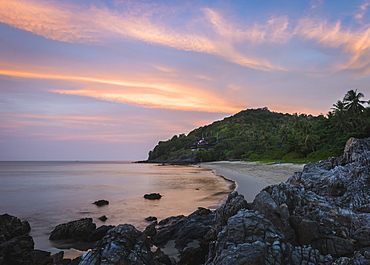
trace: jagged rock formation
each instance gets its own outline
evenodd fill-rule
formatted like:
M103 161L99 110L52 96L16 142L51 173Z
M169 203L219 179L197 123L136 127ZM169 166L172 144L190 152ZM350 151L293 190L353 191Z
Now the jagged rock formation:
M31 229L29 223L26 221L22 221L16 217L6 214L0 215L0 265L51 265L55 264L57 265L61 264L66 265L77 265L80 259L78 258L74 260L68 259L63 259L64 252L61 252L55 255L49 255L52 253L35 249L34 248L34 242L31 236L28 234Z
M295 173L287 182L267 187L258 194L250 207L246 207L228 219L227 223L218 234L216 240L211 241L207 264L307 264L370 264L370 228L369 200L370 192L370 138L362 140L350 139L347 144L343 155L338 158L333 158L315 163L310 163L305 166L302 172Z
M142 264L151 265L172 264L168 257L167 258L159 250L155 252L151 252L151 245L146 235L139 231L134 226L127 224L117 226L113 229L109 230L106 236L102 240L98 242L93 250L88 252L83 255L80 265L101 265L99 264L112 265L118 264L127 265L138 265Z

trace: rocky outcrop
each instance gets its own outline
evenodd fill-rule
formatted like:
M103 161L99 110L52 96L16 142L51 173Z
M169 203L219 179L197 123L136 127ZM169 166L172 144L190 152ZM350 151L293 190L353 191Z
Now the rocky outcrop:
M151 245L146 235L139 231L134 226L127 224L122 224L108 231L107 235L100 241L96 245L94 249L84 254L80 263L80 265L101 265L99 264L112 265L118 264L127 265L138 265L142 264L151 265L172 264L170 263L162 263L167 259L159 250L155 252L151 252ZM169 258L166 262L170 262Z
M240 207L240 203L230 203L235 194L231 194L225 204L216 213L221 221L215 222L211 232L210 250L206 264L212 265L221 264L370 264L370 207L370 139L359 140L353 138L348 141L342 156L315 163L310 163L305 166L302 172L296 172L287 182L267 187L260 192L250 206L244 206ZM241 209L237 214L222 210L228 203L228 208L235 206Z
M32 256L32 252L34 248L34 242L32 238L28 234L31 229L29 223L26 221L22 221L16 217L6 214L2 214L4 215L0 215L0 264L34 264Z
M53 241L56 240L61 240L70 239L78 241L87 241L87 239L92 232L96 229L96 225L93 222L92 218L85 218L78 220L58 225L57 225L51 233L49 239Z
M213 225L211 229L207 234L205 238L206 241L211 241L216 239L218 234L223 228L227 223L228 219L238 213L239 210L248 208L248 204L243 195L237 193L239 192L235 191L228 195L228 196L224 204L219 208L215 211L215 218L213 222Z
M72 260L70 259L63 259L64 252L61 252L57 255L53 255L49 252L34 249L34 242L31 236L28 234L31 229L29 223L26 221L22 221L16 217L6 214L0 215L0 265L51 265L55 264L57 265L61 264L66 265L78 265L79 259Z
M174 240L175 246L181 254L188 245L188 244L197 245L202 241L206 234L210 231L215 215L211 210L200 207L196 211L188 216L184 216L182 215L174 217L170 217L163 220L158 223L157 228L157 234L153 238L153 242L156 246L163 247L169 240Z
M287 182L269 186L262 190L255 198L253 203L249 204L245 201L244 197L236 192L231 193L223 205L215 211L212 226L204 238L199 240L201 247L195 248L186 248L186 244L178 244L185 235L178 232L186 226L187 217L181 216L168 218L160 222L158 227L159 235L155 236L153 242L158 245L162 245L167 241L160 238L174 239L181 254L181 259L178 264L201 264L199 258L192 260L195 255L205 255L204 263L209 265L224 264L336 264L370 264L370 199L370 139L359 140L350 139L345 148L344 154L340 157L314 163L310 163L305 166L302 172L296 172ZM209 246L209 250L204 253L204 246ZM197 230L195 225L191 230Z

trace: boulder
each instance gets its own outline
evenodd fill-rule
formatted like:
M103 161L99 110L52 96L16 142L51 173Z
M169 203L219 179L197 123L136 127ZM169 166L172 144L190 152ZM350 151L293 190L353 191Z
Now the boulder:
M7 241L15 237L22 236L27 234L30 232L31 228L28 222L26 221L22 221L16 217L8 214L3 214L1 215L0 216L0 243L6 242Z
M34 263L33 260L32 252L34 248L34 242L31 236L28 235L31 229L29 223L26 221L22 221L16 217L8 214L2 214L0 217L0 264L30 264Z
M152 193L148 194L145 194L143 197L146 199L152 200L156 200L161 199L162 195L161 195L158 193Z
M204 236L211 230L212 225L215 214L209 211L203 208L197 210L188 216L184 216L182 215L174 217L170 217L163 220L158 223L157 228L157 234L153 238L153 242L156 246L161 247L165 245L169 240L174 240L176 248L181 252L186 248L189 243L194 242L198 243L203 240Z
M104 237L109 230L115 227L116 226L110 225L108 226L104 225L99 227L90 233L87 239L88 242L92 242L100 240Z
M145 220L150 222L158 220L157 219L157 217L150 216L146 218L145 219Z
M102 221L103 222L105 222L108 218L104 215L98 218L98 219Z
M143 232L146 235L150 237L152 237L156 235L157 233L157 231L155 227L157 224L157 222L153 222L153 223L147 226Z
M109 201L105 200L97 200L99 201L94 201L96 202L92 203L100 207L103 206L110 204L109 203Z
M16 217L6 214L0 215L0 264L5 265L54 265L52 264L61 265L63 264L68 265L78 265L78 258L75 262L69 259L63 259L63 253L55 256L51 256L50 252L34 249L34 242L31 236L28 235L31 228L27 221L22 221Z
M78 220L58 225L57 225L51 233L49 239L53 241L58 240L68 240L70 239L78 241L87 241L87 239L92 232L96 229L96 225L93 222L92 218L85 218Z
M155 260L156 255L151 250L151 245L146 235L139 231L134 226L127 224L122 224L108 231L107 235L102 240L98 241L94 249L84 254L79 265L121 264L150 265L164 264ZM162 254L161 259L164 259Z

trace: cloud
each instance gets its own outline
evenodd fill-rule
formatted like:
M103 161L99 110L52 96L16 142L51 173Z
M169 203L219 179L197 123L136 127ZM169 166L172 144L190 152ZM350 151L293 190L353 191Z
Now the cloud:
M235 42L243 41L258 42L262 41L275 42L285 42L288 36L286 32L287 24L286 18L278 18L267 21L266 25L257 25L245 31L238 29L223 19L219 13L210 9L205 9L207 20L194 18L189 24L190 30L172 27L172 20L162 18L166 11L166 7L162 6L161 13L155 12L145 5L141 11L112 10L104 7L71 5L54 1L1 0L0 5L0 22L5 23L13 27L25 30L49 39L66 42L94 44L107 42L114 39L125 40L138 40L157 45L169 47L180 50L197 52L215 55L237 64L255 69L264 70L282 69L282 67L274 65L266 59L260 60L237 51L234 46ZM216 31L206 33L197 32L196 28L204 28L203 22L210 24ZM190 26L192 22L196 25Z
M315 9L323 5L324 1L325 0L311 0L310 3L310 5L311 9Z
M367 11L368 7L370 4L370 2L366 1L365 3L360 6L358 11L356 12L354 16L355 18L356 19L360 21L362 20L364 16Z
M288 26L289 24L287 16L284 16L268 19L264 24L256 23L252 26L246 26L242 27L234 23L229 22L221 16L221 14L209 8L205 9L205 14L208 20L219 34L224 39L231 43L248 41L253 44L269 43L280 44L285 43L291 39L292 35L288 30Z
M148 124L142 121L143 118L131 117L120 117L120 118L109 116L85 116L63 115L18 114L0 114L4 121L0 126L1 135L24 137L28 136L33 137L38 137L42 139L62 141L60 140L91 140L109 142L143 142L142 137L151 136L156 133L146 130L142 130L134 132L126 128L128 123L132 128L134 125L145 126Z
M185 84L171 83L166 83L140 82L110 79L95 78L80 76L72 76L38 73L24 72L4 70L0 70L0 75L3 75L26 78L47 79L79 82L86 84L83 89L69 90L61 90L53 89L48 90L55 93L84 96L96 98L103 100L116 102L127 103L135 105L142 106L149 108L158 108L178 110L214 112L234 113L242 109L234 106L220 96L192 86L186 86Z
M305 18L300 20L296 28L296 34L297 34L308 40L314 40L320 46L336 49L349 55L349 58L346 62L335 65L333 71L338 71L348 69L358 71L363 74L367 74L370 73L370 29L367 25L356 30L352 30L348 28L343 27L340 21L333 23L331 23L325 20Z

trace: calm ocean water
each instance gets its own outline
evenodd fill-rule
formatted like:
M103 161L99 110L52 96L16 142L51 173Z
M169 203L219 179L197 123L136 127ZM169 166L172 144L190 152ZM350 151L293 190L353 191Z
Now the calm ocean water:
M35 242L35 248L53 252L59 251L60 246L52 246L48 239L49 233L59 224L87 217L92 217L97 225L116 225L124 223L134 224L139 230L143 230L149 223L143 219L149 216L155 216L160 220L168 217L182 214L188 215L199 207L217 208L230 190L230 183L221 178L216 176L209 170L193 166L163 166L152 164L141 164L126 162L0 162L0 214L7 213L28 221L32 229L31 234ZM162 199L154 201L145 200L142 195L156 191L163 195ZM91 203L100 199L104 199L110 202L109 206L99 207ZM109 219L104 223L97 218L105 214ZM70 256L74 256L77 252L71 249Z

